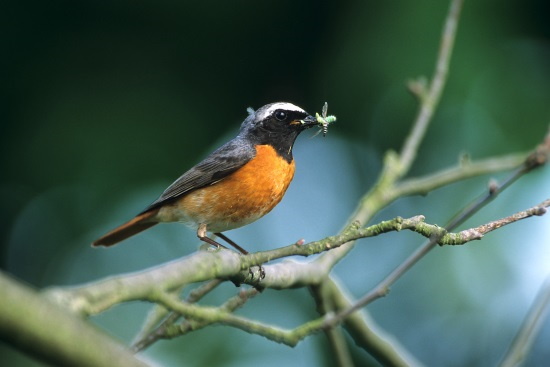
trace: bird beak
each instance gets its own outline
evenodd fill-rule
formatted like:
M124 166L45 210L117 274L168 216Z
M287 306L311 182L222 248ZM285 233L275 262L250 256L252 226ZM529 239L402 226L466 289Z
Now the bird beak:
M302 125L305 128L309 128L318 125L319 123L316 118L310 115L308 115L308 116L301 120L300 121Z

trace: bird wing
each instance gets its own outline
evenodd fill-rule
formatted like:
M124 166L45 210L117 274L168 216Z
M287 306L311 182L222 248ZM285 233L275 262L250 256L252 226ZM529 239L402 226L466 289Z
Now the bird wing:
M256 152L252 145L246 143L237 137L219 148L208 156L202 161L183 174L165 190L159 198L152 203L144 210L140 214L144 213L193 190L210 185L220 181L243 166L255 156Z

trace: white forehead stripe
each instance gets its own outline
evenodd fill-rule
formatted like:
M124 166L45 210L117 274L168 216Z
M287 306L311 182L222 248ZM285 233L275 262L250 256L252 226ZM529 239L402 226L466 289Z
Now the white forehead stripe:
M303 109L293 104L286 102L278 102L271 105L266 109L262 111L261 112L261 116L256 116L260 119L263 119L267 117L273 113L276 110L280 109L290 111L294 111L304 113L306 113Z

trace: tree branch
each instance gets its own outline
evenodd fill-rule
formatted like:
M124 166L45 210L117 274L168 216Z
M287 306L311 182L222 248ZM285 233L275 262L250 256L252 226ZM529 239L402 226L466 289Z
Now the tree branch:
M115 276L81 286L73 287L51 287L44 291L49 297L70 310L85 316L100 313L117 304L135 300L147 300L157 292L167 292L177 289L185 284L194 283L217 278L226 278L241 271L242 261L240 255L232 251L199 251L183 258L142 271L128 274Z
M400 343L376 325L369 315L366 310L361 310L351 314L345 319L343 324L347 331L351 334L357 345L365 350L379 361L383 366L408 367L421 366L421 363L414 358ZM350 295L345 291L345 287L332 276L315 287L318 288L317 293L322 293L327 303L331 304L332 315L348 308L354 303ZM330 313L323 317L330 317Z
M14 279L0 272L0 338L17 348L52 365L61 366L98 366L143 367L148 365L137 358L122 344L102 332L76 315L70 313Z
M344 336L343 331L340 327L329 329L324 331L326 337L329 343L331 350L331 354L336 361L336 364L341 367L353 366L353 360ZM317 285L313 285L308 288L316 303L318 312L322 315L335 312L336 305L334 304L332 295L327 294L327 288L323 285L327 283L325 280Z
M139 334L135 338L132 344L132 350L136 352L143 349L162 338L166 338L166 329L170 327L182 316L174 312L171 312L162 306L156 305L150 312ZM222 280L218 279L214 279L204 284L190 292L186 300L188 303L195 303L222 283Z
M397 198L387 194L394 189L395 183L407 174L416 156L418 148L422 141L441 96L447 79L448 69L456 35L458 22L464 0L452 0L447 15L441 37L440 46L433 76L428 89L424 81L417 83L412 90L417 96L420 103L419 110L412 125L411 131L405 141L400 155L392 151L387 152L384 159L384 165L376 183L363 197L348 221L348 225L356 221L363 223L368 223L376 213ZM353 247L353 241L336 251L332 251L317 261L331 267L347 254Z
M131 298L154 302L187 318L190 323L177 328L168 327L155 337L172 337L193 329L216 323L226 324L254 334L261 335L271 340L293 346L310 334L335 326L369 302L386 292L389 287L389 283L378 287L364 298L335 316L330 315L304 324L292 330L286 330L231 314L232 311L257 292L254 288L246 296L240 295L219 307L198 306L181 300L172 292L168 292L157 282L158 278L150 275L166 268L167 266L136 274L132 274L121 278L139 279L140 287L148 288L155 284L155 290L144 295L139 291ZM406 229L414 231L441 244L457 244L479 239L479 235L533 215L542 215L545 211L540 208L550 206L550 199L537 206L506 218L454 234L438 226L424 223L422 215L407 219L397 218L364 228L349 227L346 234L332 237L300 246L292 245L287 248L298 248L304 254L310 254L315 251L323 251L355 239L376 236L383 233ZM279 274L286 274L296 282L312 285L320 284L322 278L312 278L304 265L285 261L285 263L265 266L266 277L261 284L275 288L282 287L289 287L287 280L283 278L283 284L277 284L281 279ZM71 305L79 304L85 310L96 310L98 305L86 304L94 300L85 298L85 293L100 294L103 287L109 290L113 287L109 282L119 283L117 278L86 286L87 293L77 289L72 295ZM209 267L221 269L227 257L232 261L234 256L240 257L243 263L248 263L247 258L261 255L261 253L241 256L225 250L212 254ZM196 263L194 257L190 256L179 262L169 264L170 267L177 265L188 268L185 262ZM150 344L151 340L146 340L137 349ZM399 274L391 277L393 283L403 272L402 270ZM328 272L324 269L319 274L325 276ZM64 299L69 299L71 290L67 293ZM221 263L213 263L213 258ZM101 301L101 306L105 307L105 303ZM52 294L59 294L59 289ZM304 275L309 278L299 278ZM127 295L131 294L127 288Z
M424 233L429 240L412 254L385 278L372 290L365 295L348 309L340 313L332 319L327 320L327 327L340 323L343 318L388 293L391 286L404 274L438 244L463 244L458 242L464 240L468 242L472 240L479 239L482 234L529 216L545 214L546 210L541 208L547 208L550 202L547 200L535 207L506 218L481 226L475 229L464 230L462 235L450 235L446 232L455 228L493 200L497 195L525 174L545 163L550 155L550 140L547 135L544 142L526 159L524 164L520 167L507 179L501 183L493 185L485 196L468 205L448 223L444 229L424 227L430 229ZM447 236L447 243L443 240Z
M546 317L550 311L550 278L547 278L540 290L530 310L523 323L523 324L500 364L501 367L512 367L521 365L533 343L536 336Z
M437 106L441 97L447 78L449 66L457 30L459 18L463 3L463 0L454 0L451 3L442 34L435 70L428 90L424 86L426 82L417 82L417 88L410 89L415 93L420 102L420 107L411 131L405 142L400 155L400 163L399 176L403 176L410 168L416 157L417 152Z
M372 300L384 295L391 284L437 243L444 244L454 244L463 243L476 239L481 235L502 226L531 215L539 215L544 214L540 208L549 206L547 200L539 206L507 218L456 234L448 233L440 227L424 223L422 215L407 219L397 218L364 228L359 228L358 223L347 227L341 234L303 245L295 244L275 250L251 254L243 256L230 251L208 251L198 252L179 260L137 273L114 277L80 287L66 288L55 288L45 291L50 297L75 312L85 315L101 312L116 304L126 301L137 300L157 301L166 306L166 293L190 283L216 278L231 278L261 287L284 288L317 284L326 277L333 264L316 261L308 264L299 264L288 262L265 266L266 277L259 282L257 278L252 280L247 270L250 266L262 264L274 259L294 255L307 256L336 248L356 239L375 236L385 232L406 229L413 230L427 237L436 239L411 256L410 260L401 265L388 279L386 283L364 297L351 309L347 311L348 315ZM544 163L550 150L550 139L546 139L526 160L510 179L505 181L501 186L490 190L486 200L482 200L480 205L467 209L470 215L518 177ZM210 316L201 312L194 314L188 308L184 315L204 320L211 320ZM240 325L238 319L228 318ZM294 340L297 333L291 336L289 340Z
M173 312L168 319L152 332L144 335L140 338L137 339L132 348L136 352L141 351L160 339L169 339L186 334L191 331L203 328L211 324L211 322L205 321L198 321L190 319L186 319L179 324L175 324L175 321L181 316L179 313ZM250 289L240 291L239 294L231 298L218 308L227 312L232 312L243 306L245 302L259 293L259 291L255 288L248 288ZM212 286L214 282L219 282L217 279L206 284L208 288ZM187 302L195 302L196 300L188 298Z
M401 197L416 195L425 195L439 188L470 178L514 169L524 164L528 155L527 153L520 153L504 156L487 158L475 161L463 160L457 165L422 177L412 178L405 179L395 184L386 195L389 203Z
M547 199L538 205L523 211L519 212L507 217L470 229L462 231L450 237L447 242L442 240L450 234L445 235L438 243L442 245L460 245L475 240L481 239L485 234L512 223L533 216L541 216L548 212L546 208L550 206L550 199Z

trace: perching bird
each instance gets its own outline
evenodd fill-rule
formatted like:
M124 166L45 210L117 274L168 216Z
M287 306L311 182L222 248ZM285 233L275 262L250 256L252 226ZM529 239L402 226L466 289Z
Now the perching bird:
M134 218L111 231L93 242L92 246L110 246L162 222L182 222L197 230L197 236L203 241L216 246L222 245L207 236L207 230L222 238L243 253L248 253L221 233L253 222L271 211L281 200L294 176L295 166L292 150L296 137L304 130L319 124L316 118L305 112L302 108L286 102L276 102L264 106L255 111L249 109L249 115L242 123L239 134L182 175L162 193L162 195Z

